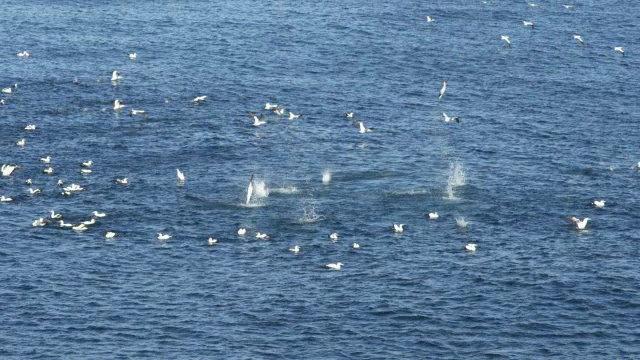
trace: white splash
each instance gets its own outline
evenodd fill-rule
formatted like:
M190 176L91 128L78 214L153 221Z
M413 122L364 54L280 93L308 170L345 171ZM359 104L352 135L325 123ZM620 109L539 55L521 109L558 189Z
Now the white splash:
M332 175L330 171L328 170L324 170L322 174L322 182L324 185L328 185L330 183L331 179L331 175Z
M269 193L289 194L295 194L300 193L300 191L297 187L293 186L288 186L286 187L282 187L273 189L269 189Z
M268 197L269 191L264 181L262 180L256 180L253 176L249 182L248 187L246 193L246 200L243 206L248 207L260 207L265 205L262 199Z
M317 213L317 207L316 205L312 203L313 204L304 204L303 209L303 216L298 219L298 223L312 223L324 220L324 216Z
M466 228L470 223L463 218L465 217L457 217L455 218L456 222L456 225L461 228Z
M450 163L449 175L447 181L447 188L446 186L447 195L446 199L453 200L458 199L455 195L455 188L466 184L466 177L465 172L461 163L456 161L455 163Z
M259 199L268 197L269 195L269 190L266 185L266 183L262 180L254 180L254 189L255 197Z

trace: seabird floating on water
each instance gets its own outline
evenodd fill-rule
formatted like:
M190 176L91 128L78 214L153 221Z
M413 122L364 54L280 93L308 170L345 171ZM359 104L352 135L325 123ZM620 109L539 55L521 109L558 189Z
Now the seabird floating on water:
M49 211L51 212L51 218L54 219L61 219L63 217L62 214L57 213L56 214L54 210Z
M447 114L443 112L442 114L444 121L444 122L448 122L455 121L459 123L460 123L460 118L458 117L451 117L447 116Z
M82 191L85 189L80 186L81 185L73 184L73 183L69 186L64 188L63 190L66 192Z
M289 114L289 118L287 119L292 120L299 118L303 116L303 114L294 114L294 113L290 111L288 112Z
M438 212L430 212L432 213L428 213L428 218L431 219L438 219L439 217L439 216Z
M137 110L133 109L129 111L129 116L139 115L143 115L146 120L150 119L146 111L144 110Z
M433 19L433 18L429 16L425 16L425 19L427 23L430 23L435 21L435 19Z
M246 229L244 228L239 228L237 232L238 235L243 236L246 234Z
M529 28L534 29L534 25L533 21L525 21L527 20L523 21L523 25L526 27L531 27Z
M122 78L119 72L115 70L112 73L111 81L113 82L117 82L118 81Z
M571 9L575 7L572 5L564 5L563 3L563 7L566 9Z
M25 126L24 130L30 130L28 131L36 130L36 125L32 124L28 124L30 125Z
M159 240L167 240L171 238L172 238L172 236L168 234L157 233L158 237L156 238Z
M620 52L623 56L624 55L624 51L623 47L614 47L614 51Z
M582 220L579 219L575 217L572 217L568 219L576 225L576 229L580 230L584 230L586 228L587 222L591 219L589 218L585 218Z
M24 147L26 143L26 140L25 139L21 139L15 143L17 144L15 145L22 147Z
M110 231L106 233L105 236L106 239L111 239L115 237L117 233L113 232Z
M59 222L59 226L62 227L73 227L74 225L69 223L65 223L64 220L60 220Z
M116 183L121 184L121 185L128 184L128 178L124 177L126 178L118 179L116 179Z
M40 158L40 160L42 163L49 164L51 161L51 157L49 156L47 156L43 158Z
M61 180L63 179L59 179L56 184L56 185L60 187L64 185L63 181Z
M82 232L88 230L88 228L87 226L83 224L78 224L80 225L72 226L72 230L79 232Z
M466 250L471 252L475 252L476 250L476 246L478 246L474 243L468 243L470 244L466 244L465 247Z
M605 206L605 200L594 200L593 202L592 200L592 205L596 207L597 208L604 208Z
M326 267L333 270L340 270L343 264L344 263L339 262L337 263L335 263L327 264Z
M339 237L337 232L334 232L329 235L329 238L334 241L338 240L338 236Z
M403 226L406 224L393 224L393 230L397 233L402 233L404 230Z
M101 218L106 216L106 213L102 213L97 211L94 211L93 210L92 215L97 218Z
M10 197L7 197L3 195L4 196L0 196L0 202L10 202L14 200Z
M267 234L258 232L256 234L256 238L261 239L267 239L270 237Z
M132 53L128 54L128 58L132 60L136 60L137 58L137 53L133 52L135 53Z
M204 102L207 98L207 96L205 95L201 96L199 96L195 97L192 101L192 103L200 103Z
M19 57L26 58L30 56L30 53L26 51L22 51L24 52L17 53L18 58Z
M93 163L92 160L87 160L89 161L82 162L81 165L83 167L91 167Z
M291 250L294 254L298 254L300 251L300 247L297 245L293 246L295 247L289 249L290 252Z
M42 171L48 175L52 175L54 170L52 170L54 169L50 166L46 168Z
M352 245L352 248L355 249L359 249L360 247L360 245L359 244L354 242Z
M12 173L17 169L21 169L22 167L23 166L14 165L4 164L0 169L2 176L7 176L5 177L11 176Z
M208 238L208 244L211 245L215 245L218 241L218 240L212 237Z
M115 111L119 111L127 105L121 103L120 100L116 99L115 101L114 99L114 103L113 110Z

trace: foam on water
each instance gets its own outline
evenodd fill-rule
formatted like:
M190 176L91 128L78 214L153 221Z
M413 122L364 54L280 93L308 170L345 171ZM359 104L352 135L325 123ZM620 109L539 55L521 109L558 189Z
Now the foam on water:
M449 170L449 175L447 179L447 184L446 189L447 195L445 199L452 200L457 200L458 198L455 194L455 188L466 185L466 180L465 171L463 170L462 163L457 161L451 163Z
M286 186L288 187L283 187L271 189L268 190L269 193L286 194L296 194L300 193L300 189L294 186Z

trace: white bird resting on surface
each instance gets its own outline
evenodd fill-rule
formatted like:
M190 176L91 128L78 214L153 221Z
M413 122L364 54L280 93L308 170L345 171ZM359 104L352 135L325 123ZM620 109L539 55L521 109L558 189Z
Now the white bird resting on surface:
M356 121L352 123L355 125L359 125L359 133L364 133L371 132L375 129L373 128L367 128L362 121Z
M168 234L157 233L158 237L156 238L159 240L167 240L171 238L172 238L172 236Z
M43 218L39 218L39 219L33 221L32 224L33 227L42 227L46 225L46 223L50 223L51 221L47 219Z
M261 118L260 118L253 113L252 112L248 112L249 116L253 119L254 123L253 124L254 127L260 126L267 123L266 122L266 121L261 120Z
M208 243L209 245L213 245L217 243L218 241L218 240L212 237L211 237L209 238L208 239Z
M13 172L17 169L21 169L23 167L22 166L6 164L4 164L0 169L2 176L7 176L5 177L11 176Z
M185 178L184 173L179 170L181 169L176 169L177 171L177 178L179 182L185 182Z
M26 130L31 131L36 130L36 125L33 124L29 124L25 126L24 130Z
M96 219L94 218L90 219L92 220L83 221L80 223L86 226L90 225L94 225L96 223Z
M353 249L359 249L360 247L361 246L357 243L353 243L352 246Z
M601 208L605 207L605 200L594 200L593 202L592 200L592 205L596 207L597 208Z
M132 60L136 60L137 58L137 53L135 52L128 54L128 58Z
M115 70L112 73L111 81L114 82L118 81L122 78L119 72Z
M13 89L17 89L18 88L18 84L17 83L10 87L4 88L1 90L3 94L4 93L11 94L13 91Z
M430 16L425 16L426 22L429 23L433 22L436 20Z
M18 58L19 57L26 58L30 56L30 53L26 51L22 51L24 52L17 53Z
M269 239L269 235L265 234L267 233L262 233L258 232L256 234L256 238L261 239Z
M61 179L59 179L56 184L59 188L60 187L64 185L63 180Z
M41 192L41 190L37 188L36 189L30 188L28 190L31 195L40 194Z
M121 103L120 100L116 99L115 101L114 99L114 103L113 110L115 111L119 111L127 105Z
M505 35L501 35L501 40L503 40L507 43L509 48L511 48L512 47L509 37Z
M347 112L346 114L345 112L345 117L349 118L353 118L355 114L354 112Z
M457 117L451 117L447 116L447 114L443 112L442 114L444 121L445 122L449 122L454 121L460 123L460 118L456 116Z
M10 202L14 200L10 197L7 197L3 195L4 196L0 196L0 202Z
M87 160L89 161L82 162L81 165L83 167L91 167L93 163L93 161L91 160Z
M200 103L204 102L207 98L209 96L204 95L202 96L198 96L193 99L192 98L192 103Z
M402 233L404 230L403 226L406 224L393 224L393 230L397 233Z
M116 179L116 183L123 185L128 184L128 178L124 177L126 178L118 179Z
M74 225L69 223L65 223L64 220L59 220L59 226L65 228L63 227L67 227L69 228L74 226Z
M106 216L106 213L102 213L97 211L93 211L92 213L92 217L93 216L97 218L101 218Z
M50 156L46 156L46 157L40 159L40 162L47 164L49 164L51 162L51 158Z
M110 231L106 233L105 236L106 239L111 239L115 237L117 233L113 232Z
M277 106L279 105L275 104L266 103L264 109L267 110L273 110L277 108L279 107Z
M83 224L78 224L80 225L72 226L72 230L79 232L82 232L88 230L88 228L87 226Z
M242 236L246 234L246 229L244 228L239 228L237 232L238 235Z
M4 99L0 99L0 105L6 105L6 103Z
M582 220L579 219L575 217L572 217L568 219L568 220L574 223L576 227L576 229L581 230L587 229L586 228L587 224L589 220L592 220L589 218L585 218Z
M56 214L54 210L50 210L52 220L53 219L61 219L63 217L62 214L57 213Z
M328 268L334 270L340 270L343 264L344 263L339 262L337 263L332 263L325 265Z
M64 188L63 189L64 191L68 192L81 191L85 189L79 185L75 184L72 183L71 185Z
M619 46L621 47L614 47L614 51L619 52L623 55L624 55L624 51L623 47Z
M476 246L478 246L474 243L468 243L470 244L466 244L465 247L466 250L471 252L475 252L476 250Z
M297 245L293 246L295 247L289 249L289 251L291 251L295 254L299 253L300 251L300 247Z
M430 212L432 213L428 213L428 218L431 219L438 219L439 217L439 216L438 212Z
M42 171L45 173L49 175L53 174L54 171L52 167L50 166L46 168Z
M79 172L84 175L87 175L92 173L92 170L90 169L81 169Z
M531 27L529 28L534 29L534 25L533 21L525 21L527 20L523 21L523 25L526 27Z
M18 140L16 143L17 146L24 147L26 145L26 141L23 137L23 139Z
M329 235L329 237L330 239L336 241L334 240L338 240L338 236L339 236L337 232L334 232Z

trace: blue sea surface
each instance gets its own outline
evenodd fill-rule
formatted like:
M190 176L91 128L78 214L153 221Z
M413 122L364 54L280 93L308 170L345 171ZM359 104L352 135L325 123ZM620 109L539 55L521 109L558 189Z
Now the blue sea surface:
M109 2L4 0L0 16L2 38L0 88L18 85L11 94L0 93L0 164L22 165L10 176L0 178L0 194L15 201L0 203L0 359L223 359L640 359L640 171L633 168L640 160L640 28L638 4L632 1L542 0L534 8L525 1L361 1L117 1ZM91 218L93 210L107 213L83 233L60 227L57 222L34 228L31 223L54 209L73 225ZM291 121L263 108L270 102L304 116ZM70 196L61 195L58 179L87 189ZM586 231L578 231L565 217L591 218ZM248 206L244 201L251 176L257 192ZM255 128L248 113L263 114L266 124ZM45 175L40 157L51 156L52 175ZM79 174L81 161L93 160L90 175ZM144 109L150 117L128 116L129 109ZM27 177L43 194L28 194ZM121 112L112 110L115 98L127 104ZM461 123L443 121L442 113L461 118ZM354 120L374 129L361 135ZM407 224L400 235L389 228L395 223ZM341 271L328 270L325 264L343 262ZM114 69L123 76L115 85L109 80ZM185 173L185 183L176 182L177 167ZM444 80L449 82L441 101L437 96ZM601 210L590 204L599 198L607 201ZM167 241L157 241L157 232L174 236ZM269 240L255 239L255 232L269 233ZM201 104L190 101L201 94L209 97ZM425 214L438 211L440 218L430 221ZM467 243L478 244L475 252L464 251ZM523 26L522 20L533 20L534 30ZM107 230L117 233L113 240L105 240ZM512 48L499 38L508 34ZM114 182L127 176L127 186ZM15 56L26 49L29 58ZM298 255L288 249L299 244Z

